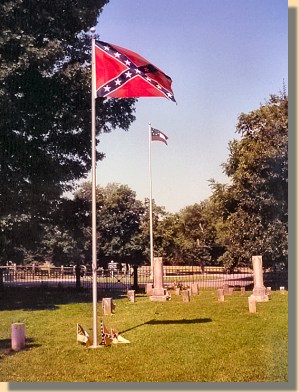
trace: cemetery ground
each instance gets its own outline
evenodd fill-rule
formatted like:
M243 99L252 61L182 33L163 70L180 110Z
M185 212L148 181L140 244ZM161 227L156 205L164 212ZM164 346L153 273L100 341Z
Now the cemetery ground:
M92 302L91 293L86 291L77 292L72 288L51 289L46 287L36 288L13 288L5 287L0 292L0 381L13 382L288 382L288 292L272 291L272 298L267 302L257 303L257 313L248 313L248 297L253 292L247 291L243 294L235 290L231 296L225 296L225 302L218 302L216 290L206 290L190 297L190 302L183 302L181 295L172 294L171 300L164 302L151 302L146 295L138 294L134 303L128 301L126 295L114 297L113 301L116 306L114 315L102 315L101 298L98 307L98 330L100 334L100 320L109 330L112 326L125 338L129 340L131 344L119 344L93 349L76 342L76 323L81 324L92 337ZM26 348L16 353L11 350L11 324L16 322L25 323L26 333Z

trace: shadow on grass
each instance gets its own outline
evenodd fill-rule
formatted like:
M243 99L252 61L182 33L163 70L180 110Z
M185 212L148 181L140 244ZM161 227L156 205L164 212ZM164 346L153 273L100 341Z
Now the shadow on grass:
M59 305L75 303L85 303L92 302L92 293L91 289L70 287L53 287L45 285L31 287L29 286L19 287L21 286L15 287L0 287L0 310L55 310L59 308ZM98 302L104 297L111 296L115 299L122 298L124 294L120 293L115 293L108 290L103 290L99 289L98 292Z
M133 330L141 326L148 325L161 325L166 324L164 325L175 324L196 324L212 322L212 319L208 318L204 318L198 319L199 318L195 319L186 319L166 320L159 320L153 319L141 324L135 326L131 328L121 331L120 334Z
M37 287L5 287L0 290L0 311L3 310L54 310L58 309L58 305L64 304L88 302L92 300L91 292L83 289L81 290L77 290L69 287L53 288L45 286L41 286Z
M154 319L147 322L145 324L157 325L162 324L194 324L203 323L212 322L212 319L208 318L204 318L200 319L190 319L172 320L156 320Z
M22 350L18 351L16 351L12 350L11 345L11 339L1 339L0 342L0 360L3 359L3 356L12 355L14 355L21 351L27 351L33 348L36 348L42 346L39 344L34 343L34 339L30 338L26 338L25 342L25 346Z

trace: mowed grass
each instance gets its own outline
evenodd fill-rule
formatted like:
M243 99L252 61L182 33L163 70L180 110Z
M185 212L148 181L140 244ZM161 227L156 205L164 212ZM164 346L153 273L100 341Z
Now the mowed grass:
M257 313L251 315L248 310L248 297L251 293L247 292L243 295L237 292L225 297L225 302L218 303L216 291L203 291L197 296L192 296L190 303L184 303L181 296L172 295L172 300L165 302L150 302L147 296L137 295L135 303L130 303L126 297L114 299L116 305L115 314L111 316L102 316L101 302L98 307L98 329L100 333L100 320L103 320L106 327L113 327L132 343L94 349L87 348L76 342L76 322L80 323L92 336L92 303L90 294L76 293L65 290L55 292L45 289L10 290L4 289L0 294L0 381L29 382L226 382L288 382L288 295L279 291L272 293L272 299L265 303L257 303ZM11 326L12 322L24 322L26 327L26 349L16 353L10 351L10 340Z

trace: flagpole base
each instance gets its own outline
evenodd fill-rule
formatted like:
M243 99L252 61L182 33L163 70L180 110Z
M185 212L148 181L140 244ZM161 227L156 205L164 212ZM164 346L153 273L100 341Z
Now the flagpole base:
M94 349L106 347L103 345L92 345L87 348L89 348Z

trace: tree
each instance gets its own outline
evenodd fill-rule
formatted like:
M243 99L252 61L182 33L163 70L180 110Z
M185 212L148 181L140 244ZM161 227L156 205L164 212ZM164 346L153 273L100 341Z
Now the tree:
M22 248L31 246L25 237L18 236L16 226L25 227L29 221L36 227L56 206L56 202L63 193L72 189L76 180L86 176L91 166L90 125L91 121L90 104L90 39L84 31L95 25L98 17L108 0L79 0L75 2L68 0L11 1L3 0L0 6L0 149L0 174L1 178L0 201L0 225L1 235L0 242L7 247L11 243L9 238L15 237L15 246ZM117 127L127 130L134 119L134 99L109 100L97 99L97 134L108 132ZM0 260L5 258L13 250L1 248ZM103 154L99 153L97 158L102 160Z
M143 250L140 241L140 226L141 218L144 212L144 208L141 202L136 199L136 194L127 185L109 184L105 188L101 189L103 197L103 202L99 209L98 215L99 225L98 231L99 233L99 241L100 255L118 262L141 263L143 260Z
M142 203L136 199L136 194L126 185L113 184L102 187L98 186L96 191L97 205L97 252L99 260L99 265L106 266L109 261L113 260L117 262L136 263L140 263L144 260L141 236L141 220L144 213L144 208ZM76 241L78 245L78 252L83 255L86 262L91 262L91 185L89 182L83 184L76 193L73 201L78 208L76 212L73 211L74 221L73 226L67 225L73 228L73 237ZM75 235L75 225L81 229Z
M229 144L230 155L224 169L231 182L221 194L219 184L216 186L218 193L218 202L222 197L222 204L230 207L228 212L223 217L225 224L225 233L226 251L222 258L226 265L232 268L237 265L251 264L251 257L256 254L263 255L264 266L273 266L279 263L287 266L288 244L287 240L288 206L288 99L285 91L279 95L272 95L268 101L258 109L246 114L241 114L238 120L237 131L241 136L241 140L234 140ZM217 200L216 194L213 201Z

